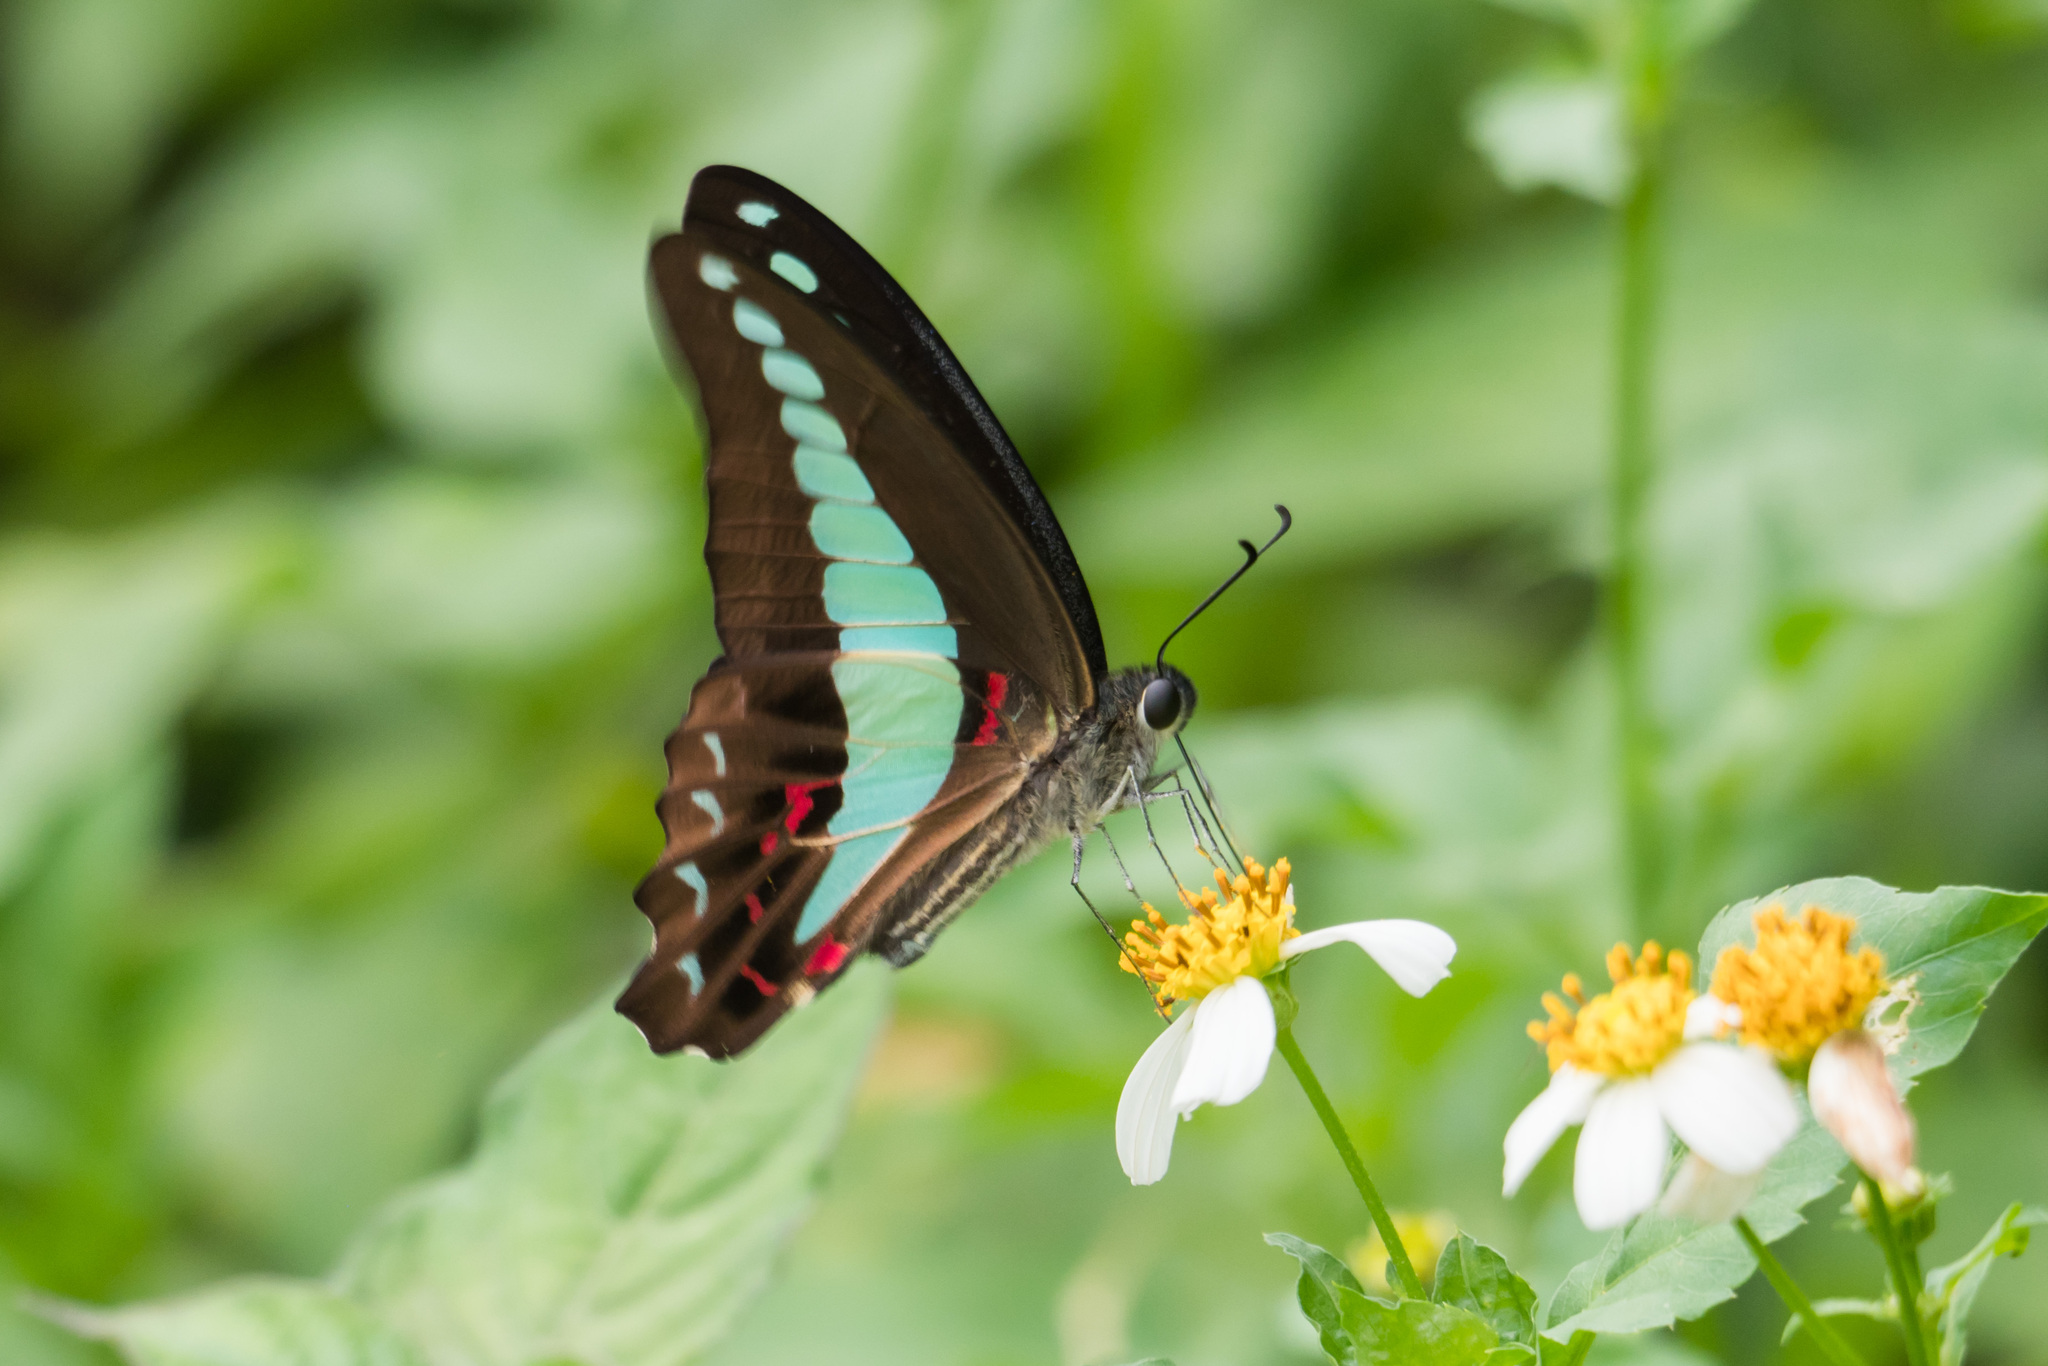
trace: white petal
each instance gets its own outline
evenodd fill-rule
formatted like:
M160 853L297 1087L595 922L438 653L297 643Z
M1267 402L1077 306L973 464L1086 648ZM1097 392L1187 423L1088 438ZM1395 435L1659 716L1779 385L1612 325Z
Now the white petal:
M1685 1040L1714 1039L1723 1037L1727 1033L1740 1027L1742 1016L1740 1007L1708 993L1696 997L1688 1006L1684 1026Z
M1746 1175L1733 1175L1715 1167L1694 1152L1686 1156L1659 1204L1661 1212L1687 1217L1703 1224L1715 1224L1727 1221L1739 1214L1762 1185L1765 1173L1762 1169Z
M1270 999L1261 979L1242 977L1202 999L1184 1070L1172 1094L1172 1107L1184 1118L1202 1104L1233 1105L1247 1097L1263 1080L1275 1045L1276 1023Z
M1796 1132L1800 1121L1793 1091L1765 1051L1713 1041L1683 1045L1653 1071L1650 1081L1663 1117L1683 1142L1713 1166L1737 1176L1760 1171Z
M1538 1162L1567 1128L1584 1120L1596 1094L1606 1082L1599 1073L1579 1071L1568 1064L1558 1068L1546 1089L1527 1105L1511 1125L1504 1140L1505 1160L1503 1195L1512 1197Z
M1170 1102L1187 1060L1194 1021L1200 1002L1184 1010L1147 1049L1134 1068L1122 1092L1116 1114L1115 1135L1120 1163L1134 1185L1154 1184L1166 1174L1178 1115Z
M1670 1153L1669 1137L1652 1086L1647 1079L1633 1079L1606 1086L1594 1100L1579 1138L1575 1162L1574 1193L1582 1222L1595 1231L1617 1227L1652 1206L1657 1199Z
M1457 948L1452 936L1435 926L1416 920L1390 919L1350 923L1313 931L1286 942L1280 951L1283 960L1342 941L1356 943L1409 994L1420 997L1449 975L1448 966Z

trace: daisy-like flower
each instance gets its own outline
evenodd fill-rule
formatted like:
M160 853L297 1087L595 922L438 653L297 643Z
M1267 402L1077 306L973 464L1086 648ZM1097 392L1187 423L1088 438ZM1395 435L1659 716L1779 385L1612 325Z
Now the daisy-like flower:
M1710 993L1739 1014L1739 1038L1772 1054L1787 1071L1806 1076L1809 1100L1817 1120L1837 1138L1862 1170L1896 1188L1911 1189L1919 1180L1913 1168L1916 1146L1913 1122L1888 1073L1883 1045L1865 1024L1874 1004L1888 992L1882 953L1870 945L1851 952L1855 920L1809 905L1795 920L1776 904L1761 908L1753 918L1757 947L1728 946L1717 957Z
M1543 997L1548 1019L1530 1024L1528 1033L1546 1048L1553 1079L1513 1122L1505 1138L1504 1194L1512 1197L1542 1156L1571 1125L1583 1124L1575 1161L1574 1196L1582 1220L1591 1230L1614 1228L1657 1203L1674 1133L1716 1173L1739 1178L1757 1175L1796 1131L1799 1120L1791 1089L1766 1051L1713 1038L1733 1022L1726 1004L1691 989L1691 958L1649 942L1637 958L1617 944L1606 960L1614 988L1588 1000L1576 975L1565 976L1562 993Z
M1148 904L1124 940L1123 969L1144 976L1164 1008L1181 1007L1172 1022L1140 1058L1123 1089L1116 1116L1116 1143L1121 1164L1134 1185L1153 1184L1166 1174L1177 1123L1203 1104L1232 1105L1250 1095L1264 1079L1277 1038L1277 1020L1263 978L1301 954L1339 942L1356 943L1410 995L1421 996L1446 977L1456 944L1443 930L1423 922L1397 919L1355 922L1302 934L1293 925L1294 904L1288 860L1280 859L1269 869L1250 859L1235 879L1218 869L1217 888L1182 894L1190 917L1185 924L1171 924Z

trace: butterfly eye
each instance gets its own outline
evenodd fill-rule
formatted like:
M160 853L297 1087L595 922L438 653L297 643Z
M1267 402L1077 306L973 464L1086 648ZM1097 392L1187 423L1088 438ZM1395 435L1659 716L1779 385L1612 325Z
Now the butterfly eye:
M1179 691L1169 679L1159 677L1147 685L1142 696L1140 711L1144 723L1154 731L1165 731L1171 728L1181 715L1182 701Z

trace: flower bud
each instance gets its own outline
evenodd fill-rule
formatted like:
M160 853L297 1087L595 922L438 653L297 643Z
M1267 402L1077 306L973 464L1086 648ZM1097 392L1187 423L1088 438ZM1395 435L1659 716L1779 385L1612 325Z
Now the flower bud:
M1916 1147L1914 1125L1888 1074L1882 1046L1863 1030L1847 1030L1830 1037L1815 1053L1808 1079L1809 1100L1816 1119L1841 1143L1860 1169L1879 1180L1902 1188L1911 1184Z

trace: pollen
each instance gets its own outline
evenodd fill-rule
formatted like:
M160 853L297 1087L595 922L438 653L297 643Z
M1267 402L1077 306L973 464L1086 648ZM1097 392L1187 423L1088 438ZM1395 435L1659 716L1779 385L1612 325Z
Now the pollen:
M1185 924L1172 924L1147 902L1145 919L1135 920L1125 938L1120 963L1124 970L1143 976L1153 987L1163 1005L1198 999L1242 976L1264 977L1279 965L1281 944L1299 934L1292 924L1294 906L1286 899L1291 865L1284 857L1267 869L1254 860L1245 859L1245 872L1232 877L1221 869L1215 870L1216 887L1181 893L1189 917Z
M1614 988L1588 1000L1576 974L1564 976L1561 995L1547 992L1542 999L1548 1018L1528 1025L1529 1036L1544 1046L1552 1072L1568 1063L1581 1070L1618 1078L1648 1073L1683 1043L1687 1009L1697 994L1691 987L1692 961L1683 951L1666 954L1655 941L1648 941L1639 956L1632 957L1625 944L1617 944L1608 954L1606 965Z
M1861 1026L1869 1005L1886 990L1883 955L1872 946L1850 951L1855 919L1808 905L1795 920L1775 903L1755 913L1756 948L1731 945L1719 953L1712 978L1711 993L1741 1009L1741 1041L1768 1049L1784 1065L1798 1067L1810 1061L1816 1049L1832 1035Z

